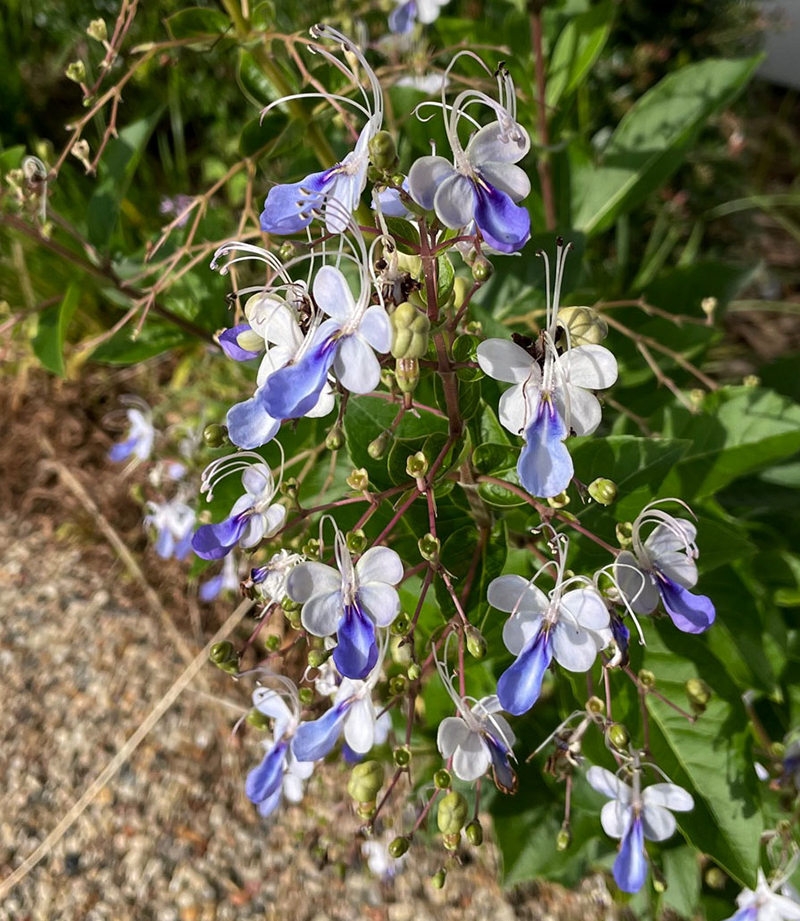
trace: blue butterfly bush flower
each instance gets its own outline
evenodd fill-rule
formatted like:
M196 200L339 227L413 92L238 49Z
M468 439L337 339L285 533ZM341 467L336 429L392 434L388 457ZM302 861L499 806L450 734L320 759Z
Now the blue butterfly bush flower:
M351 216L357 209L366 184L369 161L369 142L383 127L384 102L380 83L358 46L340 32L326 25L318 24L311 29L312 37L333 40L357 60L360 72L366 76L372 95L367 93L355 71L320 46L314 51L327 59L340 71L345 73L359 90L362 98L360 102L346 97L321 92L296 94L277 101L263 111L262 116L275 105L296 98L322 98L352 107L367 119L354 149L338 163L325 170L311 174L296 183L277 185L269 191L261 217L261 228L266 233L284 235L299 233L309 226L317 213L324 208L326 228L330 233L342 233L347 229Z
M155 531L155 551L163 559L175 558L182 561L190 552L196 518L195 511L180 498L176 498L163 502L150 501L145 504L144 526Z
M221 572L200 584L198 592L199 599L205 603L210 603L215 600L223 593L237 593L241 584L238 573L238 566L235 554L230 553L224 560Z
M222 479L232 474L241 472L244 493L234 504L227 518L220 523L204 525L198 528L192 540L192 548L199 557L210 560L223 559L237 544L244 548L254 547L264 539L273 536L283 526L286 516L286 507L272 502L278 489L269 467L260 455L250 452L241 452L214 461L204 471L201 493L208 493L209 502L213 497L213 490Z
M623 551L618 555L614 568L616 580L631 609L637 614L652 614L660 600L675 626L685 633L701 633L708 629L715 620L715 606L707 596L694 594L690 590L698 582L698 573L695 561L699 553L696 543L696 526L687 519L677 519L656 507L665 502L683 503L675 498L654 501L644 507L634 522L632 533L632 551ZM656 525L646 538L642 540L642 530L652 525Z
M379 656L376 628L390 626L400 611L400 600L395 586L403 579L403 564L395 551L385 547L371 547L354 565L343 534L337 530L335 541L337 569L318 562L300 563L289 575L286 586L288 597L302 605L301 620L305 629L314 636L325 637L337 634L337 645L333 653L333 660L340 674L347 678L364 679L373 669Z
M489 339L478 345L477 358L481 369L493 379L514 384L501 397L498 407L499 421L512 433L522 436L525 442L516 467L520 482L531 495L547 498L557 496L568 487L574 472L572 458L564 442L571 433L580 436L592 434L600 424L602 413L600 404L593 392L611 386L617 379L617 362L609 350L597 344L580 345L560 353L556 345L559 297L563 275L564 260L568 251L559 240L554 292L551 300L549 263L545 254L539 253L545 260L547 291L547 325L540 339L541 347L530 352L513 342L501 339Z
M442 9L450 0L396 0L396 6L389 15L388 22L390 30L394 33L404 35L413 31L416 22L427 25L433 23L438 17Z
M124 440L113 445L108 453L109 459L114 462L121 462L127 460L131 457L140 462L148 459L152 453L155 436L151 409L144 401L134 397L127 397L122 400L132 405L125 412L129 429Z
M789 863L789 868L770 884L762 869L758 867L756 890L745 888L737 898L738 911L726 921L800 921L800 901L797 892L788 880L796 864L796 860Z
M443 83L441 103L436 103L443 111L445 128L453 157L453 163L443 157L434 155L421 158L412 165L408 177L410 194L416 203L427 210L432 210L445 227L457 230L467 227L473 220L488 245L502 254L519 251L530 238L530 216L528 210L518 204L531 192L527 174L516 164L529 152L530 140L526 130L516 122L516 100L513 80L503 68L498 77L501 102L492 99L484 93L470 89L461 92L451 104L447 104ZM464 117L475 123L463 110L476 102L485 104L497 115L496 120L482 127L472 136L465 149L461 144L458 131L460 122ZM447 72L463 53L481 62L472 52L462 52L453 59Z
M693 798L686 790L672 783L656 783L641 789L641 771L636 764L632 770L632 785L625 783L621 778L599 766L591 766L585 776L591 787L610 799L601 810L601 822L603 829L610 837L622 840L613 868L614 879L621 890L630 893L638 892L645 884L647 873L647 857L644 840L665 841L676 832L676 821L672 813L692 810L694 806Z
M517 575L500 576L489 584L487 599L492 607L511 614L503 628L503 640L509 651L518 658L499 678L497 692L500 704L509 714L520 715L528 711L539 698L544 675L553 659L570 672L586 672L593 666L598 653L612 641L609 612L604 600L591 582L582 576L564 579L569 540L563 535L556 535L556 560L545 564L530 581ZM547 595L533 583L544 569L555 564L557 584Z

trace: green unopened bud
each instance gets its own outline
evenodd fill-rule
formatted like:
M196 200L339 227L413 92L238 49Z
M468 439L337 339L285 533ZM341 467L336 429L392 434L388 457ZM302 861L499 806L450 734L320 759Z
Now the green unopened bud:
M408 838L404 836L398 836L388 845L388 852L390 856L396 859L400 858L409 850L410 842Z
M301 606L298 602L295 601L286 594L281 601L281 607L286 613L299 611Z
M367 821L373 818L377 810L377 806L376 803L359 803L356 807L356 812L359 817L364 820Z
M385 454L389 443L392 437L392 433L388 430L384 430L381 434L368 445L367 450L370 457L375 460L380 460Z
M397 161L397 152L395 143L393 137L388 131L383 130L376 133L370 140L368 146L370 159L377 169L383 172L393 170Z
M719 867L711 867L705 872L704 880L707 886L712 889L718 891L724 890L727 884L727 876Z
M365 468L358 468L353 470L346 480L348 486L352 489L361 492L365 491L368 487L368 474Z
M472 657L479 660L485 658L488 648L488 644L481 632L475 627L471 625L466 628L466 646L469 653Z
M415 478L423 477L427 474L429 467L428 459L422 451L419 451L407 458L406 465L406 471L409 476Z
M390 627L393 635L398 636L404 636L407 634L410 627L410 622L408 617L406 614L400 613Z
M411 752L407 747L403 746L393 750L393 761L397 767L407 767L411 761Z
M668 887L667 881L660 869L651 862L651 875L653 888L655 892L660 894L665 892Z
M584 306L563 307L557 313L557 326L569 333L563 337L572 348L583 345L592 344L598 344L608 335L608 326L605 320L592 308Z
M560 509L566 507L571 501L569 496L565 490L557 495L547 498L548 504L553 508Z
M347 788L347 792L356 803L374 803L384 782L385 773L383 765L379 761L370 760L358 764L352 769Z
M320 668L328 659L332 653L332 650L313 649L308 652L307 661L310 668Z
M651 688L655 686L656 682L656 677L654 673L647 669L640 669L638 676L639 682L643 688Z
M421 676L422 672L421 667L416 663L412 663L407 670L407 676L409 680L413 682L418 680Z
M308 706L313 703L314 697L314 691L310 688L300 688L298 692L298 697L300 701L303 706Z
M616 525L615 531L617 540L621 548L624 549L632 545L632 540L633 526L631 522L621 522Z
M474 280L480 283L485 283L492 277L493 271L493 266L491 262L482 255L476 257L472 263L472 275Z
M430 321L425 313L407 301L398 305L391 315L393 334L391 353L396 359L417 358L423 358L427 352L430 327Z
M607 506L613 503L616 499L618 495L618 490L614 482L606 478L596 478L588 487L589 495L597 502L602 505Z
M431 878L431 884L435 890L442 890L446 882L447 874L446 870L442 868L435 873Z
M217 423L213 423L205 426L203 430L203 439L205 444L211 448L218 448L229 442L228 431L226 426Z
M773 742L769 747L768 751L771 757L776 760L781 760L785 757L786 749L784 744L780 742Z
M413 393L419 383L420 378L419 361L413 358L405 358L403 359L397 359L395 365L395 381L399 390L403 393Z
M66 69L65 74L68 79L76 83L80 84L84 83L86 76L85 66L82 61L78 60L69 64Z
M303 554L311 560L319 561L321 554L321 548L320 541L315 538L310 539L303 545L302 550Z
M359 530L347 532L346 537L346 541L348 549L351 553L357 555L363 553L367 545L367 539L363 529L357 529Z
M586 703L586 710L590 713L598 715L604 714L605 710L605 704L603 700L596 696L592 696Z
M465 827L465 834L469 843L476 847L482 846L483 840L483 830L479 821L474 820Z
M213 645L210 650L209 655L209 659L215 664L221 664L230 660L236 657L235 649L233 645L230 641L223 641Z
M296 254L296 245L291 241L284 241L279 250L279 257L284 262L289 260Z
M440 800L437 813L437 823L439 831L445 836L458 836L467 821L469 810L468 804L464 796L459 791L452 791Z
M613 723L606 731L606 735L610 744L618 751L623 752L627 752L630 741L630 736L626 727L619 723Z
M560 829L557 835L556 842L556 850L562 852L566 850L572 845L572 834L569 826L565 823Z
M248 713L246 717L247 724L261 731L268 731L270 727L269 717L268 717L257 709L251 709Z
M402 695L407 690L407 678L403 675L397 675L390 679L389 684L389 690L391 695L396 696Z
M344 443L344 438L342 429L338 424L327 433L325 444L327 449L332 451L339 450Z
M761 385L761 378L754 374L750 374L745 376L742 381L743 386L750 388L754 388Z
M393 661L402 666L410 664L412 660L412 654L410 645L404 641L402 637L393 635L390 640L390 648Z
M286 620L291 627L296 630L300 630L302 625L301 618L301 613L299 609L297 610L293 610L285 611L284 614Z
M450 772L443 768L436 771L433 778L436 788L440 790L445 790L450 788L452 784L452 778Z
M712 695L711 687L702 679L697 678L688 679L685 685L685 689L691 708L695 714L699 714L704 713Z
M101 18L92 20L86 30L86 34L95 41L102 43L107 41L107 27L105 21Z
M269 651L276 651L280 648L281 642L280 637L276 634L270 634L264 641L265 648Z
M426 560L430 562L438 562L441 546L441 541L429 532L427 535L418 541L418 545L421 556Z
M467 278L463 276L456 276L453 285L453 306L457 311L462 306L466 297L472 286Z

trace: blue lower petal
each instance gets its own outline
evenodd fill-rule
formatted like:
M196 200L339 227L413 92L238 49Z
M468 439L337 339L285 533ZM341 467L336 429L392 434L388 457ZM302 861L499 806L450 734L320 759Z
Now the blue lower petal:
M613 637L620 652L622 660L618 663L621 668L627 665L629 660L629 651L630 631L617 614L611 613L610 624Z
M313 347L295 364L291 364L272 373L267 380L263 389L263 404L268 414L275 419L283 420L302 417L316 405L335 357L341 338L327 337Z
M224 577L222 573L206 581L199 586L198 595L199 599L205 603L209 603L215 600L219 595L222 589Z
M311 209L323 200L324 194L334 183L339 165L337 167L307 176L298 183L276 185L270 190L266 199L264 209L260 217L261 229L267 233L283 235L298 233L307 227L312 221Z
M345 605L345 612L338 625L337 632L337 645L333 653L333 660L339 672L345 677L356 679L365 679L377 662L378 654L374 623L357 604Z
M267 817L273 813L280 803L282 791L282 785L279 785L272 794L258 804L258 811L262 817Z
M703 632L711 626L715 619L715 608L708 596L696 595L669 579L661 573L657 572L657 585L664 607L675 625L681 631L695 634Z
M748 907L740 909L726 921L755 921L758 917L758 905L753 905Z
M536 417L524 434L525 442L518 461L517 470L522 485L533 496L547 498L557 496L567 488L574 473L572 458L564 443L568 433L564 422L550 399L541 398Z
M237 361L245 361L256 358L260 355L260 351L255 351L244 349L238 344L238 335L242 332L251 330L250 324L241 324L227 329L219 335L219 343L225 354L230 358Z
M622 839L620 850L613 866L613 875L617 884L622 891L629 893L636 893L642 888L646 880L647 872L647 860L644 848L644 836L641 816L635 814Z
M193 532L190 530L177 544L173 552L173 557L181 562L189 554L192 549L192 544Z
M403 3L393 9L389 15L388 19L388 23L390 31L396 34L406 34L412 31L416 20L416 4L415 0L409 0L409 2Z
M108 452L108 458L114 462L121 462L127 459L134 451L139 440L137 435L122 442L114 444Z
M296 759L303 762L319 760L327 755L337 742L342 730L342 722L353 699L347 699L329 709L323 716L316 720L302 723L296 732L293 743L293 751Z
M234 405L227 412L226 423L230 440L238 447L248 450L253 450L266 444L276 435L280 427L280 421L269 415L265 408L263 398L263 390L259 390L252 398Z
M233 549L247 526L251 510L249 509L240 514L216 524L203 525L197 529L191 541L191 545L198 557L210 560L222 559Z
M475 221L485 240L493 248L501 252L508 253L516 252L523 247L530 237L530 215L526 208L515 204L508 194L483 181L474 183L476 195Z
M245 788L246 795L254 803L261 803L281 787L284 771L284 764L289 745L288 741L280 741L265 754L261 763L250 771L246 779Z
M349 764L358 764L364 759L365 755L364 753L357 753L346 743L344 743L342 749L342 755L345 762Z
M525 646L516 660L503 674L498 681L497 692L499 700L504 710L514 715L520 715L528 711L539 697L544 674L552 659L552 647L549 633L540 628L535 635Z
M488 745L492 762L493 778L498 789L505 793L512 794L516 792L518 787L518 781L517 776L510 762L509 752L503 743L489 733L485 733L483 737Z
M159 529L155 545L155 550L158 556L163 559L169 559L173 554L175 546L174 538L168 528Z

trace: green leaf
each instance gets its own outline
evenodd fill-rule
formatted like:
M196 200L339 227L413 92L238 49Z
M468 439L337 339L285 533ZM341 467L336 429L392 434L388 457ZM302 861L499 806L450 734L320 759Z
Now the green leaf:
M501 519L490 530L478 531L474 522L452 531L442 545L441 554L442 563L450 575L454 591L472 622L477 623L481 613L487 607L486 594L490 581L502 574L507 554L508 538L505 520ZM435 583L436 597L444 617L450 617L457 612L443 579L437 579ZM474 608L478 611L477 617L469 615Z
M716 316L721 315L752 273L751 267L706 260L691 265L674 268L660 276L645 288L643 294L647 302L673 313L699 317L703 316L701 304L706 297L715 297L717 302Z
M609 226L621 211L630 209L661 185L680 164L699 131L709 118L729 104L747 83L762 60L762 55L741 59L709 59L685 66L667 76L641 97L625 115L604 149L600 166L580 166L573 171L573 224L587 234L597 232Z
M61 302L43 311L38 318L37 332L32 343L34 352L44 366L54 373L64 377L65 371L63 352L67 328L78 304L80 293L78 285L72 282L68 288Z
M273 109L262 119L258 117L247 122L242 130L239 141L239 154L243 157L250 157L270 144L268 155L272 157L276 157L290 147L293 141L297 140L298 135L293 131L287 131L295 126L283 112Z
M282 98L283 94L272 82L259 64L251 51L243 48L239 52L237 68L237 80L246 97L255 105L261 108ZM278 60L273 60L274 64L286 78L293 91L296 81L294 74L286 69Z
M478 488L479 495L487 504L503 508L515 507L527 504L526 500L509 490L496 483L480 482ZM506 468L494 471L492 476L516 486L522 487L515 466Z
M692 847L687 845L681 845L664 851L662 861L662 867L667 887L660 900L660 909L669 909L686 918L692 918L697 913L701 889L701 876L698 855Z
M180 40L193 37L204 38L213 38L226 32L231 26L231 21L228 16L220 11L206 8L195 7L182 10L170 16L164 21L171 38Z
M130 326L124 327L106 342L100 345L91 355L91 360L112 365L126 365L144 361L170 349L196 341L194 337L175 326L149 319L138 338L133 339Z
M614 13L614 6L610 0L606 0L586 12L571 19L560 34L550 57L545 97L547 107L556 107L563 95L569 95L578 87L588 74L603 48L608 38Z

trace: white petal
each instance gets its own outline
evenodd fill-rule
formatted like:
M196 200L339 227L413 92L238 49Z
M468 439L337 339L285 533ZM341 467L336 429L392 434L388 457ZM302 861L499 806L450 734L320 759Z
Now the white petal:
M676 820L670 811L658 805L645 805L642 814L644 836L649 840L656 841L664 841L673 835L676 829Z
M402 580L404 572L403 564L398 554L392 549L378 545L366 551L355 565L356 574L360 583L375 582L384 582L395 586Z
M518 202L527 197L531 188L530 181L524 170L517 166L510 163L492 162L482 163L479 171L482 178L495 188L509 195L513 201Z
M514 656L518 655L529 640L533 638L541 626L542 618L541 614L525 613L519 613L508 618L503 628L503 640L506 647Z
M511 387L501 395L498 405L498 418L502 425L514 435L522 435L533 417L538 405L538 392L519 384ZM534 394L534 399L529 399L528 394Z
M482 719L489 715L497 714L502 712L502 706L497 695L493 694L482 698L476 702L472 708L472 712Z
M266 522L265 517L261 514L253 514L250 518L245 527L239 540L240 547L247 549L255 546L263 539L266 529Z
M642 797L645 805L658 805L674 811L691 811L694 807L694 801L691 795L684 789L677 785L669 783L658 783L648 786L643 790Z
M254 504L254 498L248 493L246 493L236 500L230 511L229 517L235 517L252 508ZM169 509L168 506L165 510L167 516L165 524L171 524L171 520L169 516Z
M449 759L453 754L458 746L465 741L470 733L470 731L463 719L456 717L447 717L440 723L437 735L437 746L441 754L445 759Z
M510 751L516 743L516 737L508 722L502 714L494 713L487 721L486 725L489 732L496 737L506 745Z
M589 391L573 386L559 386L554 393L554 400L557 408L567 424L568 429L574 431L575 435L580 436L592 434L598 427L602 419L602 409L599 400Z
M470 732L464 741L458 745L453 756L453 773L460 779L467 782L474 781L485 774L491 762L491 758L488 747L479 733Z
M559 360L559 367L564 373L570 384L582 388L594 390L604 389L610 386L616 381L618 372L617 363L614 355L602 345L590 344L568 350Z
M271 506L263 513L264 525L264 530L263 537L267 538L271 537L283 527L286 517L286 508L282 505L277 504Z
M618 556L614 566L614 575L620 589L628 600L633 611L638 614L651 614L657 606L659 601L659 594L653 576L641 570L635 556L628 551L623 551Z
M375 723L375 713L371 698L364 697L352 703L344 722L344 735L347 743L353 751L362 754L369 752L374 743Z
M522 348L512 341L497 338L484 341L479 344L476 354L479 366L489 376L496 380L512 383L523 383L531 377L537 378L537 383L541 376L541 372L531 356Z
M288 802L296 804L302 801L304 793L303 781L289 772L284 775L282 791L284 796Z
M631 807L624 804L618 800L614 799L604 804L601 811L601 824L606 834L613 838L622 838L630 821L631 811Z
M776 916L783 921L800 921L800 904L788 897L772 893L769 899L768 906L774 910ZM759 921L761 921L763 915L759 914Z
M292 600L303 604L314 595L326 593L342 589L342 577L338 570L318 562L304 562L296 566L287 577L286 586L287 593Z
M600 595L593 588L581 588L564 593L561 598L560 607L565 609L578 625L589 630L600 630L608 626L610 620L608 608Z
M283 367L291 361L296 353L297 349L291 350L283 346L276 345L269 348L265 353L260 363L257 375L257 383L258 387L263 387L270 374Z
M400 611L400 602L398 594L395 588L382 582L360 584L357 595L365 614L379 627L387 627L393 623Z
M264 687L260 687L255 689L252 696L253 704L261 713L284 724L288 723L291 718L291 713L286 703L283 699L275 690ZM276 731L276 736L283 734Z
M318 272L313 283L313 296L318 306L327 314L341 323L345 322L353 313L355 304L351 290L342 272L333 266L325 265Z
M364 339L357 334L353 334L342 338L334 361L334 370L338 379L346 389L354 393L361 394L369 393L375 390L380 380L380 365L373 351Z
M409 192L414 201L426 210L432 210L434 206L434 200L436 192L441 182L448 176L455 173L453 165L444 158L436 156L427 156L419 159L412 165L408 177Z
M444 225L452 229L458 229L466 226L474 217L476 198L474 186L468 178L457 172L443 180L437 191L434 200L434 208L437 216Z
M314 408L306 413L306 416L310 418L318 418L326 416L332 411L335 405L335 399L333 391L327 383L324 385L317 403Z
M499 120L482 127L471 139L465 151L470 164L480 168L482 164L502 162L509 163L516 163L527 153L530 143L527 133L518 125L502 125Z
M681 551L669 551L657 557L657 564L660 571L668 578L686 588L691 588L695 586L698 580L698 573L696 564L694 560Z
M341 590L313 595L303 606L301 614L302 625L312 635L323 637L329 636L335 633L339 622L343 615L343 604Z
M391 349L392 339L392 325L384 308L378 303L367 308L359 325L359 334L373 349L382 354L388 353Z
M576 627L562 618L555 626L552 633L553 653L555 659L563 667L572 672L586 672L592 667L597 656L597 646L593 635L584 629Z
M487 600L491 606L506 613L516 612L520 613L541 614L549 608L549 601L546 595L534 584L520 575L506 575L495 578L490 584L487 593Z
M657 525L645 541L645 547L653 558L658 559L662 554L672 551L685 550L687 544L693 543L696 539L696 528L693 522L686 519L678 519L672 518L670 524L663 522Z
M586 772L586 780L594 789L610 799L617 799L624 803L629 803L631 798L631 788L619 778L606 769L593 764Z

